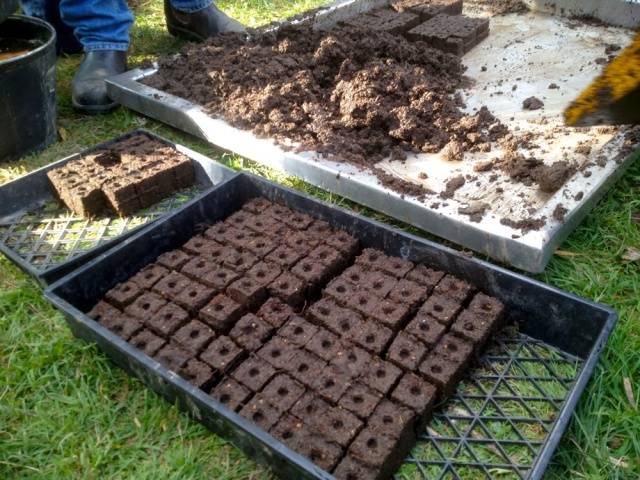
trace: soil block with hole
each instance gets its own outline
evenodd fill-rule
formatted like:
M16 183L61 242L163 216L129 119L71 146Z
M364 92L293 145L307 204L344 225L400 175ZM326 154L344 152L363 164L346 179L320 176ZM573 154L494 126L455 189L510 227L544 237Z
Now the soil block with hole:
M442 356L435 352L431 352L419 367L420 374L427 380L437 386L441 397L450 395L453 391L456 384L459 380L466 363L452 360Z
M163 306L167 304L167 301L158 295L152 292L146 292L136 299L133 303L126 307L125 313L144 321L148 316L157 313Z
M425 424L423 422L430 418L432 408L437 397L437 390L435 386L429 383L413 373L405 373L397 385L392 392L390 398L394 401L407 407L414 411L419 422L420 428Z
M192 357L193 355L176 344L170 343L160 349L154 356L156 360L168 369L177 373Z
M144 268L133 277L132 276L132 281L136 282L142 289L149 290L164 277L169 274L169 270L161 265L157 264L152 264Z
M216 382L216 372L205 363L195 358L191 358L180 370L179 375L193 385L203 390L207 390Z
M349 455L346 455L341 461L333 473L334 477L338 480L379 480L379 472L375 469L364 465Z
M284 338L292 345L299 347L303 347L314 337L317 332L318 328L312 324L306 321L302 317L296 316L292 316L278 331L278 335Z
M458 300L448 297L443 294L433 293L420 308L419 315L424 315L435 319L446 327L449 327L462 307L462 303Z
M221 336L212 341L206 349L201 353L200 358L218 371L223 372L233 369L242 358L244 354L243 350L236 345L229 337Z
M263 359L277 369L284 369L291 368L294 355L297 353L297 349L285 339L279 336L275 336L257 352L258 356Z
M250 398L252 394L250 390L240 384L232 379L226 378L217 386L211 391L211 396L231 410L236 411Z
M305 345L305 348L325 361L330 361L340 355L344 355L344 347L338 336L323 327L318 327L316 332Z
M428 347L428 349L432 349L438 342L448 329L437 320L427 314L419 313L406 325L405 332L411 335Z
M132 337L130 340L131 345L140 350L148 356L153 356L167 341L148 330L144 329Z
M282 414L279 410L274 407L262 394L257 394L240 410L240 415L250 420L264 430L267 431L276 424Z
M268 323L275 328L281 327L294 313L293 309L288 305L277 298L272 297L263 304L257 312L256 315Z
M405 332L400 332L395 338L387 352L387 359L399 367L407 371L413 371L417 369L427 352L427 347L411 335Z
M165 267L170 270L178 270L188 262L192 257L181 249L177 249L161 254L157 259L157 263L160 265Z
M254 392L259 392L276 373L276 369L262 359L254 356L251 356L244 361L230 374L233 378Z
M194 319L176 331L172 338L174 341L187 351L191 352L195 355L202 351L216 336L215 332L208 326L202 322Z
M338 405L354 414L365 421L373 412L383 397L381 393L358 382L351 385L340 399Z
M399 34L406 32L420 23L420 17L410 12L397 12L391 9L379 9L363 15L355 17L344 22L347 25L375 31Z
M308 434L308 430L307 428L300 419L292 415L285 413L271 429L269 433L274 437L295 450L298 445L303 445Z
M271 283L268 288L270 294L278 298L287 304L295 308L300 306L304 303L306 291L306 283L289 272L284 272Z
M290 410L293 406L301 397L305 393L305 389L303 385L296 381L286 374L278 374L266 385L262 391L262 396L268 400L274 407L284 413Z
M169 336L175 333L178 328L188 321L189 315L184 309L172 303L168 303L154 314L148 316L144 321L145 325L150 329L159 335L165 337Z
M402 373L400 369L391 363L380 359L375 358L367 367L367 372L363 375L362 380L366 385L386 395L393 387L396 384Z
M225 333L229 331L242 314L244 310L242 306L230 298L220 293L210 301L205 307L200 310L199 315L200 319L206 323L217 332L221 333Z
M132 279L117 285L105 294L105 300L106 300L118 308L123 309L134 301L138 297L142 294L142 288Z
M352 383L352 377L348 371L343 367L339 367L334 365L330 365L323 370L314 380L313 378L311 387L322 398L332 404L336 404Z
M318 357L307 351L303 350L298 350L293 354L287 367L282 367L294 378L308 387L311 387L316 380L322 373L325 368L326 363Z
M109 315L102 317L100 323L111 331L125 340L129 340L134 335L143 328L142 322L138 319L132 317L121 313L116 315Z
M258 350L272 333L274 329L271 325L262 320L254 314L249 313L240 318L230 332L229 337L233 339L237 344L246 350L251 351Z
M183 308L193 314L197 314L212 298L216 292L210 288L198 282L192 281L174 298L175 302Z
M227 295L244 307L246 310L255 310L264 302L267 296L266 288L262 284L250 277L245 276L232 283L226 290Z

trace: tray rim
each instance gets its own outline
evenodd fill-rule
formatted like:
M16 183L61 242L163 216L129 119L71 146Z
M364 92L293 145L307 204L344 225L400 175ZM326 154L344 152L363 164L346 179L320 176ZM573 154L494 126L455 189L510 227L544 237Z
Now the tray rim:
M608 306L560 289L477 258L471 258L451 248L400 230L380 222L252 174L240 173L215 187L220 188L227 183L241 181L242 177L247 177L250 181L292 194L357 219L370 223L375 227L385 229L398 236L404 244L415 242L483 268L508 277L598 311L605 316L600 332L583 359L583 363L571 389L564 401L553 427L544 441L527 478L535 480L541 480L556 449L572 417L578 402L596 368L597 363L618 318L617 312ZM68 324L72 320L78 322L102 342L107 342L119 351L174 385L187 400L184 410L199 420L198 416L189 406L189 402L206 406L216 415L233 422L237 427L277 455L285 455L295 467L300 467L314 479L329 480L335 478L275 439L271 435L244 419L158 363L100 325L55 292L65 284L94 268L116 251L126 249L129 244L147 235L151 230L160 228L160 222L153 222L133 235L125 242L102 254L49 286L45 291L45 297L66 316ZM188 205L183 205L162 220L167 223L171 217L179 215ZM166 396L136 374L146 385L161 395ZM249 457L256 461L255 456L245 453ZM98 347L104 351L100 342Z
M137 134L144 134L163 143L171 146L202 166L216 171L223 180L238 175L238 172L211 158L144 128L136 128L105 141L88 147L45 165L18 177L0 186L0 193L8 187L18 185L26 180L40 176L53 169L62 166L83 156L104 148L116 142L130 137ZM163 218L171 212L167 212L160 215L155 219L135 227L130 230L99 245L94 246L76 257L53 266L40 270L22 258L19 254L4 243L0 242L0 253L4 254L10 261L44 287L52 283L99 254L113 247L145 227ZM205 172L211 185L204 186L203 190L184 204L189 204L207 193L212 188L217 185L205 170ZM31 208L35 208L43 200L37 200L23 209L16 211L15 214L25 212Z

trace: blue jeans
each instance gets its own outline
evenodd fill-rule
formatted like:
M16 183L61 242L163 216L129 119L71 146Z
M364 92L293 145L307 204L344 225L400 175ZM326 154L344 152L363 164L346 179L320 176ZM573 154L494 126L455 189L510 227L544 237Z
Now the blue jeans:
M125 0L22 0L21 5L25 14L51 21L61 37L70 32L74 34L76 39L81 43L85 51L100 50L116 50L127 51L129 44L129 29L135 19ZM171 0L172 6L177 10L189 13L196 12L209 6L213 0Z

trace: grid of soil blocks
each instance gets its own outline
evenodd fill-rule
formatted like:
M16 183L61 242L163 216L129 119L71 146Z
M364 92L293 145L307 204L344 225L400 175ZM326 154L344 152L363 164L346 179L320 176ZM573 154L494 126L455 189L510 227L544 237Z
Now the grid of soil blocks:
M88 315L225 405L340 479L387 479L395 471L430 418L434 403L451 393L468 363L498 326L504 305L458 278L360 245L358 240L346 232L333 230L327 223L258 197L247 202L240 210L186 242L181 248L161 255L156 262L110 290Z
M462 56L487 37L489 33L489 19L483 18L473 18L462 15L463 0L395 0L390 3L390 8L381 8L350 19L344 22L345 25L403 35L411 41L422 41L434 48L457 55Z
M113 211L122 217L152 205L174 192L194 184L194 168L191 160L171 147L142 133L140 133L116 142L107 149L99 150L48 172L47 175L54 190L59 198L70 210L83 217L93 217Z

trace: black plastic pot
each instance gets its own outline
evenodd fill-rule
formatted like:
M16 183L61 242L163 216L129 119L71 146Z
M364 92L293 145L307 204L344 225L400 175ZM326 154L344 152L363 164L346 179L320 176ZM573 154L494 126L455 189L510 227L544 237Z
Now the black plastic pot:
M18 0L0 0L0 24L10 15L16 12L18 5Z
M0 23L0 39L9 38L28 42L34 47L26 53L0 62L0 162L16 159L28 153L44 148L56 139L55 67L56 57L55 46L56 36L55 31L48 23L35 18L18 15L10 15L4 22Z

